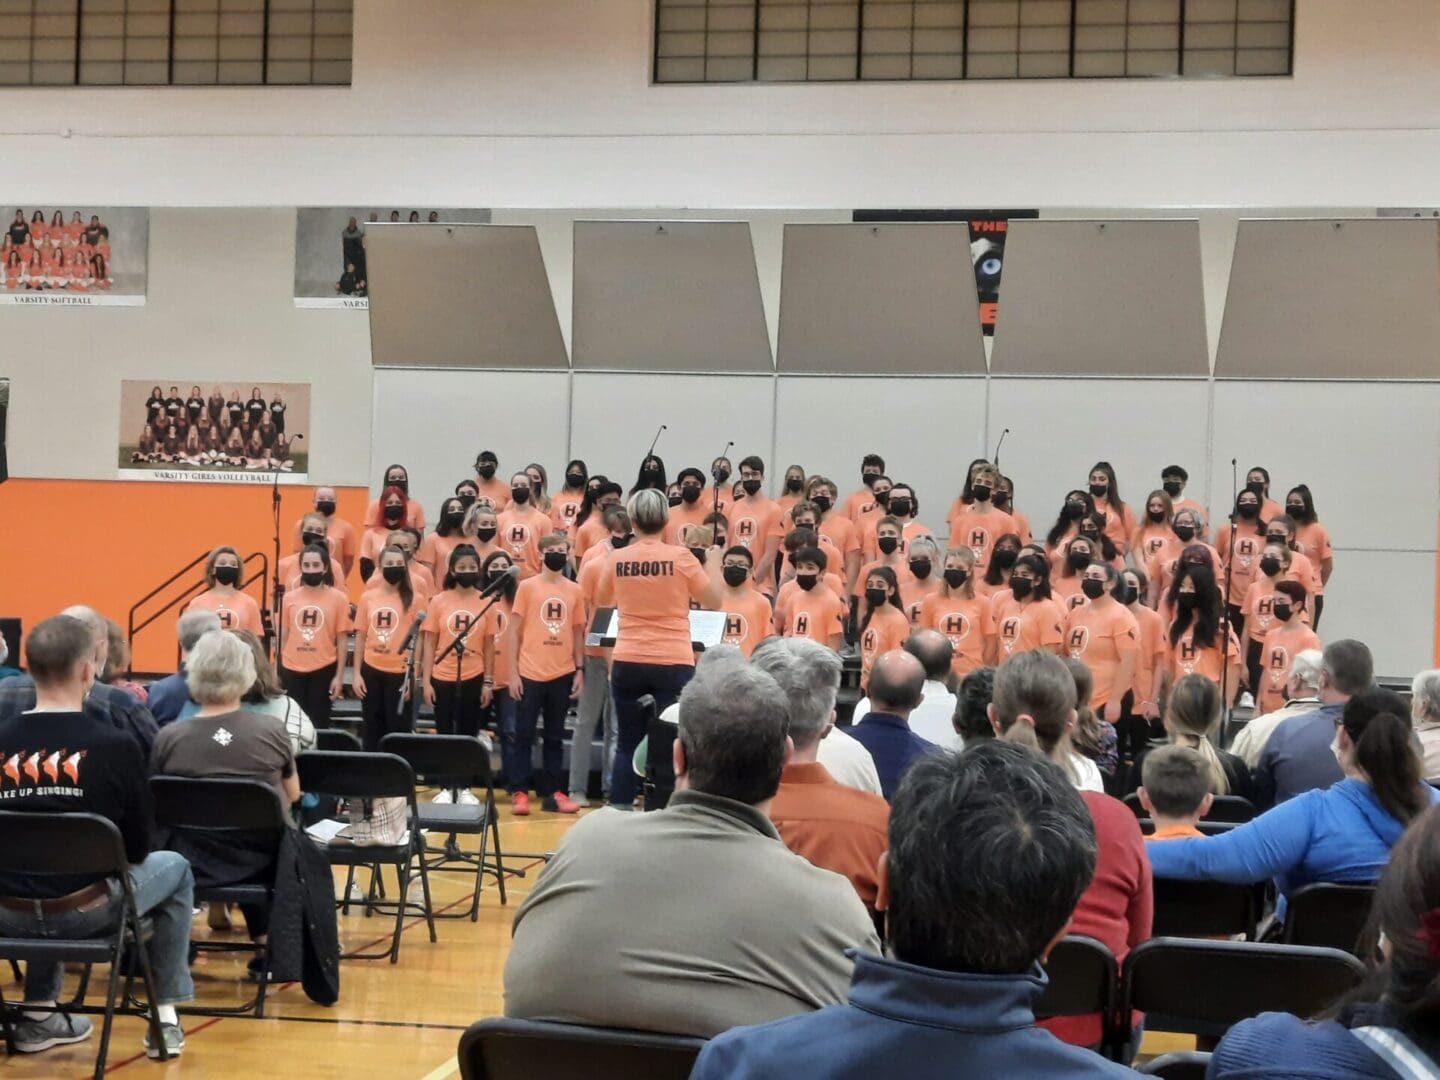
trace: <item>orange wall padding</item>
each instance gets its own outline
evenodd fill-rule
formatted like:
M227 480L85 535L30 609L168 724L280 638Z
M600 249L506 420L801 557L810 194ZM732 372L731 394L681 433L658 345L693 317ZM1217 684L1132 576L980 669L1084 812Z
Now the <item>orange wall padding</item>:
M236 548L243 557L258 551L271 557L273 550L272 492L269 486L185 483L12 479L0 485L0 617L21 617L26 629L69 604L86 603L125 627L132 604L196 556L224 543ZM174 628L177 608L137 635L133 643L136 671L173 671L176 646ZM294 523L313 506L314 487L281 485L282 556L294 552ZM369 495L364 488L337 488L338 513L359 528ZM358 566L349 579L352 596L359 596ZM259 600L258 588L247 590Z

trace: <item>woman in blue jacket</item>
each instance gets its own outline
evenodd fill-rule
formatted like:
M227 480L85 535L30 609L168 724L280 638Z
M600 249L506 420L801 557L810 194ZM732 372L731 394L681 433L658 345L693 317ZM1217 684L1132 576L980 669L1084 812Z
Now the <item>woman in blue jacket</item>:
M1155 877L1247 883L1275 878L1282 896L1314 882L1371 883L1378 879L1405 827L1440 797L1440 793L1423 782L1421 763L1413 747L1405 702L1392 692L1376 688L1357 694L1345 706L1332 747L1345 778L1328 789L1315 789L1285 802L1248 823L1215 837L1148 842L1147 848Z
M1396 846L1375 894L1366 941L1378 941L1381 961L1373 967L1371 978L1328 1020L1312 1024L1285 1013L1267 1013L1233 1026L1214 1052L1207 1075L1214 1080L1278 1080L1303 1074L1318 1080L1405 1080L1440 1075L1440 891L1440 811L1428 810L1413 824Z

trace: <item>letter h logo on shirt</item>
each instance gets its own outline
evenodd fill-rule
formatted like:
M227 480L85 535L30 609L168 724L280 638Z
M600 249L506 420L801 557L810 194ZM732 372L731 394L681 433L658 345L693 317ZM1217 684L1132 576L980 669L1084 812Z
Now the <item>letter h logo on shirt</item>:
M543 606L542 620L548 631L552 637L558 637L562 631L566 616L566 605L559 598L549 598Z
M737 642L744 638L746 631L745 619L740 614L729 614L726 619L724 633L724 639L728 642Z
M323 614L319 608L312 606L306 606L299 611L296 618L296 625L303 639L307 644L312 642L323 624Z

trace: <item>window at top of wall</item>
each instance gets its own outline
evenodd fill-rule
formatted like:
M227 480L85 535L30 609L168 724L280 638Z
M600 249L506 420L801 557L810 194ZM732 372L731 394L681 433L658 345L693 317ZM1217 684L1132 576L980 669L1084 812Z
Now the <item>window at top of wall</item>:
M1162 77L1183 78L1286 76L1292 73L1295 0L655 0L653 75L655 83L768 82Z
M351 82L353 0L0 0L0 86L86 86L313 85L348 86Z

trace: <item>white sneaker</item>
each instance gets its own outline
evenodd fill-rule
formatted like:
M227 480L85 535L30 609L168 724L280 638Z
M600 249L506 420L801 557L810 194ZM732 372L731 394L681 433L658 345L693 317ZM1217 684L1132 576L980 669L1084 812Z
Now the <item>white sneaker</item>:
M459 791L458 796L455 801L457 805L479 805L480 801L476 795L470 789L464 789Z
M453 793L448 789L442 789L433 796L431 800L431 804L442 805L446 805L454 803L455 799Z
M346 903L363 904L366 900L366 895L358 882L351 882L349 888L346 898Z
M1253 696L1249 691L1244 691L1241 696L1238 703L1238 707L1244 709L1253 709L1255 705L1255 700Z
M571 792L570 797L571 801L581 808L589 808L591 804L586 792Z

